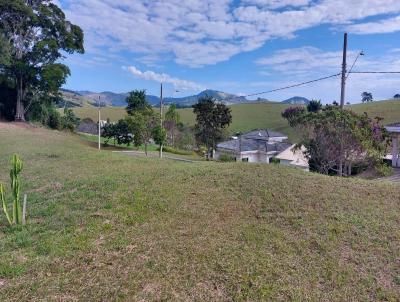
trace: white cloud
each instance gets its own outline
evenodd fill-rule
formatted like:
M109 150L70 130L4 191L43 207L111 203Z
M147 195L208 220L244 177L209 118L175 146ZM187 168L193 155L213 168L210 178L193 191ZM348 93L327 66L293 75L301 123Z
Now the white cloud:
M347 27L347 31L348 31L355 34L373 34L390 33L400 31L400 16L399 16L391 18L377 21L378 22L370 22L351 25Z
M309 4L310 4L311 0L243 0L242 2L245 4L256 5L261 7L275 9L289 6L294 7L305 6Z
M200 90L204 89L204 87L196 83L189 81L176 78L164 73L160 74L161 73L156 73L152 71L142 71L138 69L134 66L127 67L122 67L127 70L136 77L147 80L154 81L161 83L165 83L172 84L176 89L185 90Z
M244 0L239 2L232 0L151 0L118 0L64 0L63 5L67 15L73 22L83 27L86 34L86 45L88 49L101 48L116 52L123 50L137 55L162 58L166 56L183 65L197 67L225 61L237 54L259 48L272 38L291 38L297 31L324 24L342 26L357 21L361 21L367 17L386 14L400 13L400 0L322 0L318 1L296 0Z

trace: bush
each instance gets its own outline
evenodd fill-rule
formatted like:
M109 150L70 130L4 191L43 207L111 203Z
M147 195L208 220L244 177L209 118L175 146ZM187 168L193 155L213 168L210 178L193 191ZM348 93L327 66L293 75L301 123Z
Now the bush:
M236 160L232 155L226 154L222 154L219 159L219 161L224 162L235 162Z
M182 155L193 155L194 153L190 151L187 151L173 148L168 146L164 146L163 149L164 152L173 153L173 154ZM159 148L156 149L159 151Z
M379 176L384 176L382 177L391 176L393 173L393 168L389 165L385 163L378 164L380 165L375 166L375 170Z
M61 117L61 128L64 129L74 132L76 126L79 124L80 120L69 107L64 110L64 116Z
M61 129L61 116L59 112L56 109L52 108L48 111L48 116L46 125L49 127L49 128L58 130Z
M280 160L278 158L272 157L271 159L270 157L269 163L274 164L280 164Z

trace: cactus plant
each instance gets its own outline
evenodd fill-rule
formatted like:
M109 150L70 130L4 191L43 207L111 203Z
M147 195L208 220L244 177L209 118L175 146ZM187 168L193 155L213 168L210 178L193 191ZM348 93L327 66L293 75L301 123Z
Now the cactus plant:
M0 183L0 197L5 215L10 225L17 224L22 224L23 220L23 214L20 195L20 183L19 174L21 173L23 166L22 162L18 155L13 155L11 161L12 167L10 171L11 187L12 191L13 201L12 220L8 212L6 203L5 198L4 186Z

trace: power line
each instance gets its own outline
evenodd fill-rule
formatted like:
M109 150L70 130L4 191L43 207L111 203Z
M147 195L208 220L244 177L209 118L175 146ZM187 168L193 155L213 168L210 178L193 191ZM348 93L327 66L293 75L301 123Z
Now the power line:
M364 56L364 52L362 51L360 51L357 56L350 69L347 74L346 79L347 80L354 67L360 56Z
M308 81L297 84L292 85L279 88L267 91L245 95L242 97L247 97L256 96L258 95L270 93L283 90L300 86L316 82L321 81L327 79L333 78L338 76L342 74L339 73L337 74L336 74L320 78L313 80Z
M348 73L359 74L400 74L400 71L353 71L351 72Z

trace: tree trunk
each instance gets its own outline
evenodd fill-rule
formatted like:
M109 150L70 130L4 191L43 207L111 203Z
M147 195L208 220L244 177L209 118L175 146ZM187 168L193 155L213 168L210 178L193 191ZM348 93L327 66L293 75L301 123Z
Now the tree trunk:
M159 147L159 157L162 158L163 156L163 144L160 144Z
M148 156L147 147L147 143L145 143L145 152L146 158Z
M20 122L25 122L25 115L23 101L24 96L23 87L23 83L22 76L19 76L17 80L17 95L16 110L15 121Z
M175 149L175 125L173 125L172 132L172 145Z

